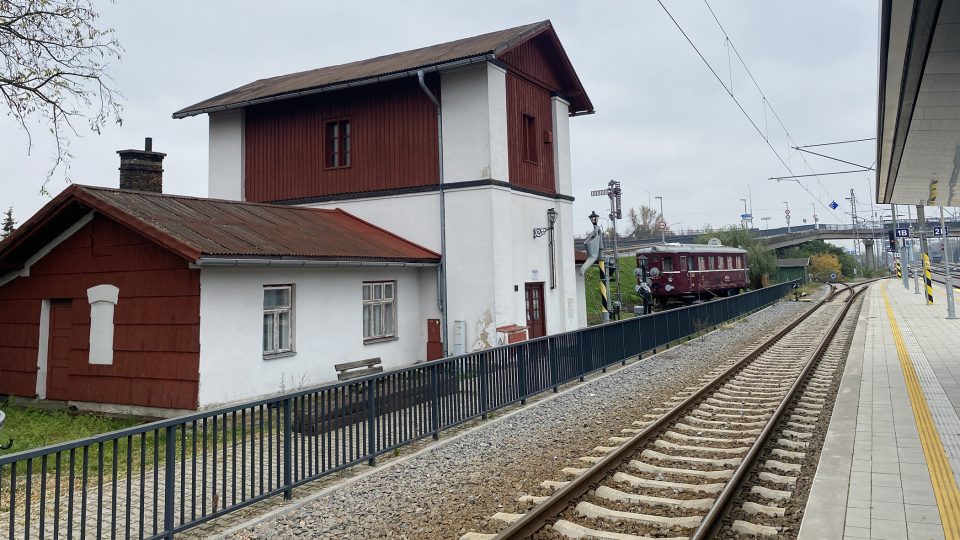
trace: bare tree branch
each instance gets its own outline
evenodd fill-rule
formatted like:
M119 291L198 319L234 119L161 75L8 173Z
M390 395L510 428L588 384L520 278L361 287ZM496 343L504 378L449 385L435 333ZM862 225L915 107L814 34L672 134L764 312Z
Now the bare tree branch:
M28 151L32 151L33 137L30 126L38 122L48 125L56 147L51 167L40 189L45 193L47 184L61 169L66 179L72 157L69 150L71 137L79 136L73 121L80 119L86 121L91 131L99 133L108 121L122 122L122 95L115 87L108 70L112 61L119 61L122 49L111 28L101 29L97 26L99 15L93 8L91 0L0 0L0 103L6 106L8 116L13 117L27 137Z

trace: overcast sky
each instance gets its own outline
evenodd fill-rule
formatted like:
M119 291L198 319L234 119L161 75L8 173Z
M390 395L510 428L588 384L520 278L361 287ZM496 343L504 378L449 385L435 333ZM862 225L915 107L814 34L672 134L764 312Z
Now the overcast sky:
M207 116L172 120L172 111L260 78L352 61L550 19L597 110L595 115L571 118L576 226L586 232L590 210L606 215L607 200L588 196L590 190L604 187L610 178L622 181L625 207L647 204L649 197L663 196L664 214L674 229L737 223L750 185L756 226L763 227L760 217L770 216L770 227L784 226L784 201L789 201L794 226L812 218L814 203L823 223L849 222L849 189L869 207L873 173L827 176L800 184L766 180L789 173L656 1L525 2L490 0L482 2L202 2L98 2L103 25L113 27L126 52L111 73L126 97L123 126L108 125L100 136L88 132L73 142L71 178L78 183L116 187L119 148L142 148L144 136L154 137L154 150L166 153L164 191L205 197L207 189ZM874 1L811 1L709 0L711 6L774 109L767 108L702 1L665 1L666 6L771 142L797 174L809 172L787 142L772 113L776 112L798 145L875 136L878 7ZM37 132L32 153L28 156L26 138L10 117L0 116L0 207L13 206L15 218L22 223L49 199L38 193L53 153L51 142ZM873 142L817 149L853 162L871 166L875 153ZM849 166L808 155L807 162L817 172L849 170ZM60 176L47 186L53 196L69 185ZM834 213L820 205L835 199L842 206Z

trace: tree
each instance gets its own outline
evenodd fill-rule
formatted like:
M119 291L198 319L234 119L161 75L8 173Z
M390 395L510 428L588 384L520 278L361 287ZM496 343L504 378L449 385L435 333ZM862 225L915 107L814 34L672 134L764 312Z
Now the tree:
M697 237L694 243L706 244L713 237L719 238L723 245L742 248L747 251L750 280L752 288L761 288L777 270L777 263L774 255L759 238L756 232L733 226L717 230L713 230Z
M113 59L119 60L122 49L112 29L99 29L96 24L99 16L89 0L0 0L0 96L8 111L26 134L29 152L33 143L31 125L38 123L48 124L56 146L52 165L42 186L41 192L59 168L69 169L71 158L69 148L71 135L78 135L74 122L84 120L96 134L111 120L121 124L122 95L113 85L107 69Z
M781 258L800 258L809 257L818 254L833 254L838 260L840 265L840 269L837 273L844 276L853 277L857 264L855 258L838 246L819 240L814 240L784 250Z
M810 274L812 279L823 282L830 281L831 274L841 275L841 266L840 261L836 255L828 253L821 253L810 256Z
M4 213L4 217L2 222L0 222L0 240L7 238L11 233L15 230L16 222L13 218L12 211L12 206Z
M641 205L638 209L630 208L626 216L631 228L631 232L627 235L637 239L652 238L660 235L661 231L656 227L660 216L656 210L645 205ZM668 236L673 234L668 225L666 232Z

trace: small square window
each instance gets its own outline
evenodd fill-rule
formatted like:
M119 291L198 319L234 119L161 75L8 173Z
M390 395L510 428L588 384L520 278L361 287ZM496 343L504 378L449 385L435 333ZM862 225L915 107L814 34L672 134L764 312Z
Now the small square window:
M523 114L522 119L523 141L523 152L524 160L533 163L538 163L539 151L536 124L536 119L534 116Z
M365 341L371 341L392 338L396 338L396 300L395 296L396 282L369 282L363 284L362 302L363 318L363 336Z
M342 119L340 120L330 121L325 123L325 143L326 159L325 166L328 168L342 168L351 166L351 124L349 119Z
M293 285L279 285L277 286L265 286L263 290L263 344L262 348L264 356L293 352L293 299L292 295Z

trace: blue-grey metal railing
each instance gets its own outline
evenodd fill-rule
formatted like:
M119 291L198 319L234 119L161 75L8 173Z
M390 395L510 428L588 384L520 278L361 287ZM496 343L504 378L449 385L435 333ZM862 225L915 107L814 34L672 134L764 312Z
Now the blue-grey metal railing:
M438 437L441 431L544 392L584 376L773 303L790 291L791 282L728 298L438 360L336 384L291 393L0 457L0 534L8 538L171 538L178 532L278 494L290 499L293 488L340 470L367 461L425 437Z

